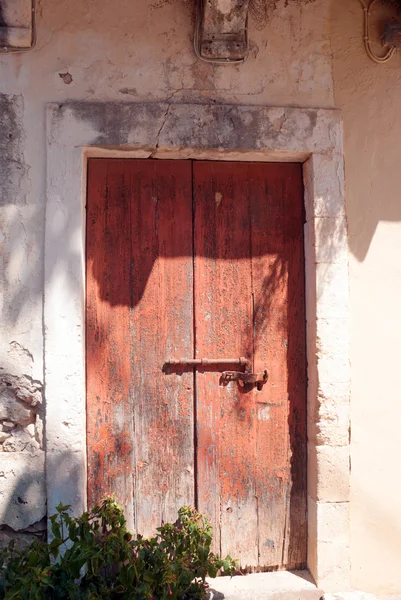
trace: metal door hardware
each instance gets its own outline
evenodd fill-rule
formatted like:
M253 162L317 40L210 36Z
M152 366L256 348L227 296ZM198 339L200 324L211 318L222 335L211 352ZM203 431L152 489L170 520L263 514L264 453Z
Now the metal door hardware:
M221 383L226 384L231 381L236 381L239 385L243 386L247 384L257 384L258 390L268 380L268 374L267 369L259 373L251 373L251 361L242 356L238 358L229 358L213 359L207 358L191 359L187 358L173 359L169 359L165 362L165 366L211 366L227 364L243 366L245 371L223 371L221 375Z
M243 386L247 384L258 384L259 390L262 385L267 382L268 376L267 369L262 372L258 373L254 373L234 371L224 371L221 375L221 379L223 383L227 383L231 381L238 381L239 385Z
M251 372L251 364L249 360L243 357L238 358L231 358L211 359L207 358L193 359L182 358L178 359L170 359L165 362L165 365L171 366L175 365L190 366L208 366L226 364L237 364L245 367L246 372Z

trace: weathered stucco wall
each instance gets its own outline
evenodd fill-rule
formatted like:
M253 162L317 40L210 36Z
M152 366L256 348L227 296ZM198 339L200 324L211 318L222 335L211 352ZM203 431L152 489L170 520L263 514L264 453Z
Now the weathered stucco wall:
M74 236L58 239L66 247L67 263L54 263L44 282L44 245L46 161L46 104L66 101L226 103L267 106L296 106L320 108L341 107L345 118L346 152L347 210L351 259L352 347L352 459L351 550L353 586L371 591L401 592L398 554L401 522L397 509L401 485L399 476L401 451L397 425L401 420L398 379L401 317L398 307L401 289L399 268L401 205L398 200L400 132L397 116L401 87L401 57L385 66L374 65L365 54L362 41L362 14L358 0L268 0L269 12L253 10L250 22L250 56L243 66L218 66L199 62L193 52L194 3L190 0L38 0L38 37L36 49L25 54L0 55L0 222L2 315L0 345L0 395L8 413L0 417L0 527L0 541L23 529L28 537L42 534L45 509L42 428L42 387L44 383L43 342L46 333L43 323L43 291L78 259ZM61 437L56 442L61 453L68 444ZM23 391L29 389L36 394L34 404ZM328 468L338 477L337 465L328 461ZM71 424L65 420L65 432ZM28 490L26 498L19 490ZM332 67L334 55L334 88Z
M192 47L195 3L191 0L120 0L116 2L84 0L38 0L37 5L37 48L25 54L0 55L1 185L1 236L3 269L2 292L3 304L0 352L0 376L3 380L4 394L9 394L6 375L10 374L38 386L44 383L43 340L46 334L43 323L43 290L51 281L44 282L43 257L44 229L46 139L45 120L46 105L51 102L62 103L68 99L97 101L227 103L264 105L330 107L333 103L330 47L328 40L328 0L296 0L288 5L285 0L263 4L255 2L250 23L250 56L243 66L216 66L197 60ZM6 527L2 536L8 538L12 533L7 527L17 529L14 512L25 528L40 520L44 513L38 491L45 485L40 428L42 409L30 412L30 422L22 425L21 421L10 419L10 406L5 420L0 417L3 458L9 467L1 472L5 482L0 520ZM20 503L18 490L27 459L32 454L36 480L25 487L31 491L29 498ZM68 264L53 264L48 278L55 280L77 259L73 239L59 239L66 247ZM32 441L16 442L14 438L27 437L32 432ZM59 439L60 453L65 447L64 441ZM84 420L84 414L70 417ZM10 458L19 468L11 468ZM19 403L17 393L12 402Z
M343 115L345 136L346 203L348 222L350 257L351 345L352 382L351 399L351 546L352 582L355 587L375 592L401 593L400 551L401 545L401 517L399 508L401 493L401 438L399 429L401 421L400 385L401 295L401 172L400 168L401 146L401 57L399 53L386 65L377 65L367 57L363 45L363 14L359 1L341 0L332 3L332 11L335 100ZM376 22L373 17L372 22L373 39ZM374 50L381 52L380 44Z

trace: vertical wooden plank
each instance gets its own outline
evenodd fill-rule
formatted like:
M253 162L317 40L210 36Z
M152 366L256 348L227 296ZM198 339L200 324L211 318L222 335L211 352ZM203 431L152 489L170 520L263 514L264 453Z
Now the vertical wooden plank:
M127 174L124 162L90 159L88 166L87 244L87 306L86 319L87 415L88 489L88 505L92 506L108 494L116 494L118 501L124 506L128 520L132 526L133 489L132 478L132 409L130 394L129 325L130 317L130 290L129 279L130 257L130 207Z
M195 320L196 354L198 358L252 357L252 322L249 200L247 193L246 164L198 162L194 164L194 194L195 198L194 235L195 263ZM215 537L215 548L223 554L229 552L240 559L243 566L258 564L257 545L257 512L255 482L255 462L256 434L252 395L245 393L233 381L226 386L219 385L219 369L202 371L198 368L196 376L197 416L197 457L198 507L211 518ZM225 370L239 368L226 364Z
M165 360L172 357L193 357L193 274L192 251L192 167L190 161L167 161L147 160L130 162L132 231L131 248L132 305L131 324L132 372L131 388L134 406L135 463L134 491L136 531L144 535L151 535L162 520L174 520L180 507L186 504L194 504L194 433L193 410L193 371L180 371L175 369L162 373Z
M293 568L306 564L306 379L303 238L302 172L300 164L279 164L259 165L249 165L248 177L251 202L252 240L252 282L254 301L254 358L256 371L268 366L269 382L255 395L257 427L256 477L259 530L259 560L261 565Z

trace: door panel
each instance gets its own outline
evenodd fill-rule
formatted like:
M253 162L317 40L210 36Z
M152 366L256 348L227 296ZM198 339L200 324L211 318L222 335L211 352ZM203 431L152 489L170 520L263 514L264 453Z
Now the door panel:
M130 525L141 534L150 535L162 520L174 519L179 506L193 503L213 521L215 550L239 558L245 568L301 567L306 561L306 383L302 184L301 165L279 164L142 160L90 159L88 173L87 264L87 366L88 496L90 505L113 491L128 512ZM260 389L231 382L224 386L220 371L244 369L235 365L165 368L168 358L235 358L248 357L255 372L269 370L269 380Z
M252 360L254 372L269 370L269 381L260 389L245 389L232 382L223 388L216 373L196 371L196 385L198 502L200 510L213 517L216 550L241 557L242 565L297 566L305 562L306 546L305 455L306 428L305 405L305 374L302 228L303 224L301 167L297 165L198 162L194 164L195 342L197 357L244 356ZM289 368L297 372L290 379L297 382L296 390L290 388ZM290 527L298 531L297 542L290 531ZM292 455L294 444L297 452Z
M194 503L193 373L185 372L178 377L163 376L162 367L166 357L173 354L193 356L192 176L191 163L182 161L135 161L98 159L89 162L88 224L96 220L88 234L88 317L87 332L88 370L87 374L89 502L93 503L108 493L115 493L128 512L133 512L130 525L144 536L152 534L161 521L175 519L180 505ZM103 339L99 341L98 313L101 309L105 328ZM118 445L116 435L119 431L130 443L123 447ZM103 422L107 423L107 432L102 439L98 439ZM99 455L104 470L99 471L95 465ZM116 315L121 314L119 330L115 331ZM92 229L102 233L92 241ZM106 292L110 289L114 295L111 302ZM121 360L124 366L123 378L119 365ZM99 360L105 352L108 362ZM96 252L96 267L91 257ZM110 205L108 199L111 195L114 202ZM121 478L115 463L122 471Z

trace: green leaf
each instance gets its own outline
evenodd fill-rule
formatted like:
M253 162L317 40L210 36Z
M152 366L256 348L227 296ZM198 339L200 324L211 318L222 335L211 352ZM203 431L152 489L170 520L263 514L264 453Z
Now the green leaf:
M57 540L61 539L61 528L59 523L55 521L52 521L51 524L51 530L53 535Z
M71 505L64 505L60 502L56 507L56 509L59 513L64 512L65 512L71 508Z

